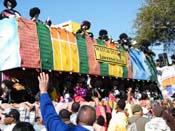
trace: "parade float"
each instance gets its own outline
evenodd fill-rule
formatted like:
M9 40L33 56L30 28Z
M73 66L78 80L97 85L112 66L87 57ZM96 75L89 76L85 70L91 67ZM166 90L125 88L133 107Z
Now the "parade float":
M4 19L0 21L0 44L1 42L0 51L0 59L1 57L0 66L0 71L4 72L11 69L23 68L21 69L34 69L54 71L63 72L70 72L74 73L94 75L99 76L126 78L138 80L156 81L155 67L153 61L146 59L144 53L137 49L131 48L129 52L124 51L119 49L116 49L111 46L114 43L105 42L97 39L93 39L87 36L84 38L79 35L75 35L74 33L58 27L49 27L44 24L34 22L30 20L23 18L16 19L12 18L8 19Z
M71 75L86 75L94 77L99 77L103 79L107 78L108 79L116 79L130 81L141 81L152 82L156 83L157 79L156 67L153 60L151 56L146 56L140 49L130 47L129 51L126 51L122 48L116 48L116 43L112 43L103 41L99 39L94 39L88 36L88 35L84 37L80 35L62 28L53 25L50 27L42 23L32 21L21 17L17 19L12 18L0 20L0 56L1 60L0 62L1 80L13 78L16 78L20 80L24 80L25 85L32 89L32 92L36 93L37 79L38 73L42 71L46 71L50 73L52 81L57 82L60 77L58 76L64 76L64 74ZM110 80L109 80L107 86L110 84Z

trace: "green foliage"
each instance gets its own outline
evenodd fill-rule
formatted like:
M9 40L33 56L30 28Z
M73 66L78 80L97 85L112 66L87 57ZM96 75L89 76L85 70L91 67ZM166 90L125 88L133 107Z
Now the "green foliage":
M136 39L138 42L142 39L147 39L152 43L156 42L157 41L162 42L166 44L171 42L171 41L175 40L175 0L145 0L145 1L144 5L140 8L140 10L134 23L134 27L136 30Z

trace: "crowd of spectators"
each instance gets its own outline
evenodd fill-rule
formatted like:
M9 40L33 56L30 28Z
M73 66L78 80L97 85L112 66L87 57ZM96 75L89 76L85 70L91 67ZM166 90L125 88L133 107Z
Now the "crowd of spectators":
M143 100L134 98L133 95L132 88L128 88L127 93L127 99L117 98L112 94L110 92L108 97L102 98L97 92L92 97L92 101L86 101L86 99L81 98L76 101L73 97L71 101L52 101L48 93L49 75L44 73L40 73L38 77L39 81L40 97L39 101L32 103L27 102L15 103L1 103L0 107L1 107L0 111L1 123L0 129L6 131L15 130L15 128L24 128L25 124L29 130L43 131L66 130L66 131L73 130L77 130L88 131L86 130L95 131L128 131L134 130L141 131L167 131L171 131L175 130L175 99L163 98L165 99L156 99L152 100L148 98ZM82 95L78 97L83 97Z
M86 88L81 80L76 83L74 87L70 88L72 83L65 84L64 88L59 98L53 99L52 94L51 95L48 88L49 82L49 75L45 73L40 73L38 77L39 85L39 92L36 96L34 102L27 101L29 96L22 88L20 92L13 87L23 88L21 84L16 85L8 80L6 80L1 83L0 94L0 130L5 131L60 131L101 131L171 131L175 131L175 98L166 97L162 98L157 91L153 91L145 90L145 92L140 93L133 87L128 87L120 90L115 84L112 89L103 91L103 96L99 89L102 83L98 83L98 81L90 88ZM15 17L20 17L21 15L18 11L14 10L17 4L15 0L4 0L4 5L7 9L3 10L0 15L0 19ZM93 38L93 34L88 31L91 24L89 21L84 21L77 33L83 36L88 35ZM38 7L34 7L28 12L34 22L41 22L39 19L40 10ZM119 43L123 46L126 51L130 48L131 44L127 35L125 34L121 34ZM107 30L104 29L99 32L99 39L106 41L110 40ZM153 54L148 49L147 43L143 51L148 54ZM51 21L47 19L46 23L49 27L51 25Z

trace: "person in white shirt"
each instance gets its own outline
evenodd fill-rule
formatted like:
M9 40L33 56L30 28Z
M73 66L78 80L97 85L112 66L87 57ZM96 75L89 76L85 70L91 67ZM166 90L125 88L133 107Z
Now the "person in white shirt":
M14 109L11 109L7 112L2 114L6 115L5 116L4 120L4 124L7 125L7 126L4 131L12 131L12 130L16 124L17 123L20 121L20 112L19 114L18 110Z
M163 111L162 107L158 106L156 107L155 107L152 109L153 117L148 123L146 123L145 127L145 131L170 131L170 129L165 120L161 117L163 112Z
M75 125L77 125L77 121L76 123L78 111L80 107L80 103L76 102L74 102L71 107L71 109L72 113L70 117L70 121Z

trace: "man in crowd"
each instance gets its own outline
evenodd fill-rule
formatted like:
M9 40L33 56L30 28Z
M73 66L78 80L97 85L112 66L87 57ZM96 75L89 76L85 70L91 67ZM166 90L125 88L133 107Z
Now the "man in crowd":
M3 94L4 95L0 96L1 98L0 99L1 99L3 103L12 103L16 102L15 98L16 99L15 95L16 97L16 91L13 87L13 85L14 83L8 80L4 80L3 82L2 80L1 86L3 90Z
M141 106L137 104L133 106L132 109L133 116L132 116L128 119L128 123L131 124L135 122L137 130L138 131L145 131L145 127L144 129L146 123L150 120L149 119L145 117L141 116L143 115L143 110Z
M35 131L33 125L31 123L27 122L18 122L14 127L12 131ZM8 129L8 131L9 131L9 130Z
M62 119L64 122L65 123L70 126L75 127L75 126L70 120L70 118L71 112L70 112L66 109L61 109L59 113L59 115Z
M125 100L121 99L117 102L117 114L116 112L113 108L112 117L112 118L109 123L108 130L109 131L126 131L127 129L126 130L127 122L127 116L125 112L124 111L125 107L126 103L125 105Z
M174 125L175 121L175 117L173 115L173 111L172 113L173 106L170 100L168 99L164 99L161 104L162 110L163 108L162 118L166 121L168 126L169 126L172 131L175 131L175 123Z
M70 121L75 125L77 125L76 121L79 108L80 108L80 104L78 102L74 102L71 107L71 109L72 113L70 117Z
M5 117L4 120L4 124L8 126L3 130L6 131L12 131L12 130L16 124L17 123L20 121L20 112L19 114L18 110L14 109L10 109L8 112L4 113Z
M42 73L40 73L39 77L38 75L40 93L40 101L41 105L40 105L42 117L47 130L52 131L59 131L57 130L66 131L94 131L93 124L94 123L96 119L96 115L95 110L93 107L87 105L83 105L80 109L77 116L77 125L75 128L67 125L63 122L59 115L57 114L50 98L49 97L47 90L48 90L48 86L49 78L48 74Z
M170 131L170 129L165 120L161 117L163 112L163 110L161 106L155 106L157 107L153 107L152 111L153 115L153 118L147 123L146 123L145 127L145 131Z

